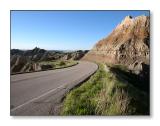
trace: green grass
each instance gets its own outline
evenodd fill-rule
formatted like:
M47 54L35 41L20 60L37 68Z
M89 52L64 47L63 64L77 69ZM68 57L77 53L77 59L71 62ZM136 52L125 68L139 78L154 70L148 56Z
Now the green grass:
M147 95L130 84L121 81L117 79L115 75L111 72L106 72L103 64L99 64L99 68L95 74L87 81L77 88L68 93L64 101L64 103L61 111L61 115L141 115L145 114L144 115L149 113L149 105Z
M127 66L126 66L119 64L114 64L116 65L110 64L105 64L109 67L111 67L119 69L123 71L127 71L128 73L128 69Z
M51 65L53 69L62 68L72 66L77 64L78 62L77 61L69 60L53 60L51 61L45 61L39 62L41 66L42 65Z

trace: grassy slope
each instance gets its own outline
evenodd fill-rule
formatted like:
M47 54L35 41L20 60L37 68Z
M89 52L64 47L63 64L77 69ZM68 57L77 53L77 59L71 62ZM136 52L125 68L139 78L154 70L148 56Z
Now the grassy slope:
M38 62L42 65L50 65L54 68L52 69L61 68L72 66L78 63L77 61L69 60L56 60L54 61L48 61Z
M48 61L34 62L31 64L29 65L34 66L32 65L36 63L37 65L37 62L40 66L43 65L51 65L51 67L43 69L42 68L41 66L41 70L34 70L32 69L28 71L24 71L20 72L21 71L17 72L13 72L11 73L12 75L17 74L27 73L32 72L36 72L46 70L50 70L64 68L73 66L79 63L77 61L69 60L55 60L51 61ZM17 67L23 67L21 66L17 65L19 66ZM29 67L28 65L27 67Z
M138 115L149 114L149 109L147 95L146 93L141 91L130 84L126 83L128 82L123 82L117 79L115 75L111 72L106 72L103 64L99 64L99 68L95 74L87 81L84 83L79 87L73 90L69 93L64 101L64 104L61 113L61 115Z

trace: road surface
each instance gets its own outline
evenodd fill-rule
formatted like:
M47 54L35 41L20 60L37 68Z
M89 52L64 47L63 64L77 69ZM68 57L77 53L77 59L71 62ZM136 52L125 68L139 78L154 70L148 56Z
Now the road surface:
M86 79L96 71L98 67L96 64L90 62L80 61L79 64L72 67L70 67L62 69L53 70L38 72L21 74L13 75L11 77L11 93L10 91L11 99L10 103L11 105L11 115L57 115L61 106L61 103L64 97L69 90L73 88L77 85L82 82Z

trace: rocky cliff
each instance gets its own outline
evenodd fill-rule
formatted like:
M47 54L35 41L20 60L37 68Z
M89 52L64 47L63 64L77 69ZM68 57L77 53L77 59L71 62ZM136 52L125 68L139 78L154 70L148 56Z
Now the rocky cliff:
M122 64L128 66L129 70L130 69L138 70L143 68L143 64L149 64L149 56L150 48L149 50L150 40L150 18L147 16L140 16L133 18L131 16L127 16L112 32L109 36L99 41L83 58L83 60L88 60L93 61L110 63L115 64Z

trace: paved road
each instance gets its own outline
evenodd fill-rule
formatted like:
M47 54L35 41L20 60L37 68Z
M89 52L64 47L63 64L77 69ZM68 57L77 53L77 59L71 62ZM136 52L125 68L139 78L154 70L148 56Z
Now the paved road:
M72 67L61 69L38 72L13 75L11 77L11 115L55 115L59 113L59 109L61 106L62 99L68 91L87 78L96 71L98 67L96 64L89 62L82 61L77 65Z

